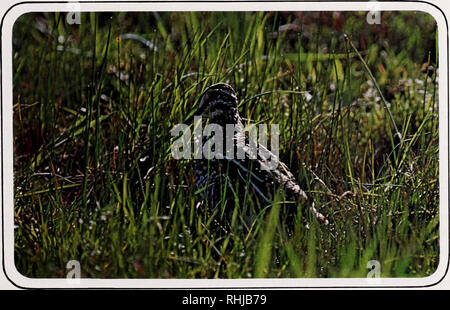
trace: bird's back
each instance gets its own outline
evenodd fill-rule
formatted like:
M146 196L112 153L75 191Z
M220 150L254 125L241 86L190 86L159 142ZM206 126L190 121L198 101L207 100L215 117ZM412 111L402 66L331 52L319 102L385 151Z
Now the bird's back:
M234 206L237 196L242 204L246 195L252 193L260 205L271 205L273 190L284 188L286 195L286 200L296 201L299 199L306 199L307 196L297 183L293 175L284 163L279 161L279 158L262 145L256 142L257 147L256 150L250 147L249 137L244 135L242 123L239 118L233 140L235 149L233 159L225 155L221 158L206 159L196 160L195 166L196 176L196 185L202 196L207 201L210 206L216 207L226 199L226 204ZM236 155L241 152L245 157L239 160ZM277 164L275 168L270 167L275 160Z

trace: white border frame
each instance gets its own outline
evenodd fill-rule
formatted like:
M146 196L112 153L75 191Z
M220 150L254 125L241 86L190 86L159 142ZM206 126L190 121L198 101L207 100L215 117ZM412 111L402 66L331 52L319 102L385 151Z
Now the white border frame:
M440 258L438 268L431 276L419 278L380 278L376 279L356 278L332 278L318 279L292 278L270 279L80 279L76 282L67 279L29 278L19 273L14 264L14 219L13 148L12 39L12 28L19 15L30 12L59 11L70 11L68 3L19 3L11 7L3 17L1 30L2 40L1 53L2 75L1 79L2 85L2 187L3 257L3 266L5 274L10 282L19 288L134 288L138 289L151 288L206 288L210 289L225 288L246 289L269 288L357 288L378 287L382 288L423 287L436 285L444 278L448 270L449 252L449 241L448 176L449 172L448 143L449 125L448 114L448 92L449 88L448 77L448 25L444 13L433 4L424 2L277 2L222 2L136 2L132 3L120 2L85 3L79 2L81 12L92 11L221 11L370 11L375 3L380 7L379 11L422 11L432 15L438 24L439 64L439 124L440 218Z

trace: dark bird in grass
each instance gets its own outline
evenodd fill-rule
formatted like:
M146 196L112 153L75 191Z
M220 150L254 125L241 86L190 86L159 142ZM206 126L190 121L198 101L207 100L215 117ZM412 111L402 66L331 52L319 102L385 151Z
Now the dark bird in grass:
M236 205L236 196L241 207L244 203L246 193L253 192L261 207L271 206L272 202L269 193L273 193L274 189L284 188L286 200L291 201L286 207L294 211L298 201L302 200L311 205L309 209L320 221L327 223L325 217L316 210L313 204L309 202L306 193L302 190L288 167L264 146L257 142L258 153L252 154L254 150L249 147L249 138L245 133L244 126L238 111L238 99L234 90L229 84L219 83L210 86L203 92L200 98L198 107L191 118L195 116L199 116L211 123L221 126L225 134L226 124L233 124L235 129L233 138L235 155L240 151L245 154L244 159L231 158L224 153L223 157L208 159L204 158L195 160L195 180L197 189L206 204L211 208L216 209L225 203L226 218L230 220ZM275 169L267 169L274 157L278 164ZM203 136L202 145L206 144L211 137Z

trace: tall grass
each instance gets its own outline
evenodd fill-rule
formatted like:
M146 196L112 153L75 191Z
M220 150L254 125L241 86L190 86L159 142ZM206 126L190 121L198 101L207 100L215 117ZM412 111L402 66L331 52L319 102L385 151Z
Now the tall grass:
M368 260L379 260L383 277L422 277L433 273L439 261L439 202L437 69L434 34L426 39L423 28L435 33L435 23L431 17L420 13L384 13L383 25L368 27L363 13L324 14L313 23L303 22L296 31L278 31L279 27L294 21L296 15L284 13L82 13L80 25L68 25L61 13L27 14L18 19L14 28L14 61L15 233L16 267L27 277L65 277L65 263L74 259L81 261L83 278L214 278L281 277L366 277ZM274 205L258 214L255 225L245 228L240 216L257 209L251 193L235 209L232 224L225 235L214 228L222 213L203 210L193 182L193 161L177 161L170 157L171 128L191 115L203 89L214 82L229 82L238 93L240 114L246 121L280 124L280 158L288 165L319 211L327 215L330 224L326 226L300 211L310 207L300 201L295 231L286 233L281 201L283 197L276 196ZM146 179L142 171L150 171Z

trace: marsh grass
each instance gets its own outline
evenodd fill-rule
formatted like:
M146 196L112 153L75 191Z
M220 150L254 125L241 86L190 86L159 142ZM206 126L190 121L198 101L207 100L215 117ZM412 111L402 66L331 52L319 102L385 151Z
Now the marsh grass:
M437 63L434 19L422 13L383 13L383 25L367 26L364 13L321 14L327 18L303 23L297 31L278 31L279 26L293 22L295 14L235 13L188 13L82 13L80 25L68 25L61 13L27 14L18 19L14 28L14 84L15 258L17 269L27 277L65 277L67 262L74 259L81 261L82 276L92 278L217 278L278 277L366 277L368 260L379 260L383 277L423 277L433 273L439 261L439 204ZM280 125L280 158L288 165L319 211L327 215L330 223L327 227L302 211L310 206L298 202L298 218L293 233L287 234L282 218L283 197L274 195L274 206L259 213L255 224L247 230L243 228L241 213L254 213L260 209L251 193L235 209L227 235L212 228L215 220L220 220L222 212L209 212L201 207L194 185L193 161L176 161L170 156L171 128L191 115L203 89L214 82L227 82L238 92L240 115L248 121ZM139 168L141 157L150 173L146 181Z

